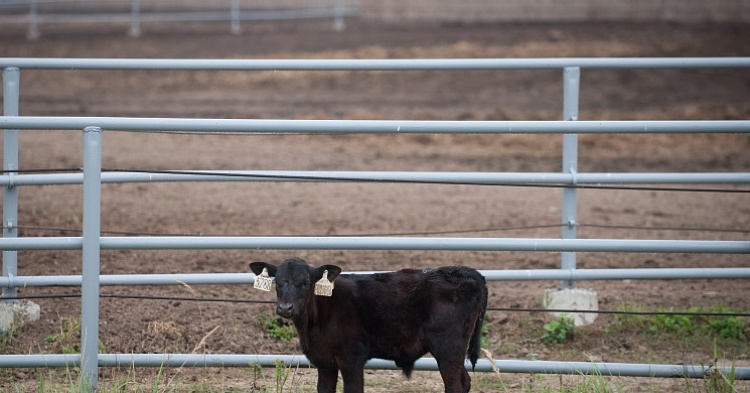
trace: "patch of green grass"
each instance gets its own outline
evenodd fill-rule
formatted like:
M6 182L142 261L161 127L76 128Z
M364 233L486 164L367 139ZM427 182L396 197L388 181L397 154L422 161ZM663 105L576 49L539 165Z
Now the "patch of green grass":
M508 391L507 384L498 377L497 374L479 374L472 377L472 389L478 389L484 391Z
M10 325L7 330L0 332L0 354L9 354L11 349L13 346L15 341L20 338L23 331L23 325L20 318L14 317Z
M489 336L490 332L490 327L494 324L491 321L491 316L489 312L486 312L484 317L483 322L481 329L481 333L480 346L482 348L486 348L489 346L490 342Z
M615 315L615 324L621 327L647 332L651 334L660 335L668 334L682 336L692 336L696 334L730 340L744 341L748 338L746 322L742 317L714 315L702 315L668 314L674 312L687 313L733 313L727 305L716 305L711 307L694 307L681 309L675 308L656 310L656 312L666 312L667 314L645 315ZM634 305L622 305L617 308L618 311L631 311L640 312L649 311L642 307Z
M365 378L365 388L373 388L384 389L388 388L391 384L391 381L387 381L383 379L373 378Z
M173 381L164 381L165 367L160 367L155 376L148 382L138 382L134 369L128 369L124 375L121 369L111 369L110 378L99 377L96 393L120 393L124 392L141 393L174 393L182 390L172 383ZM38 387L34 390L40 393L75 393L82 392L87 393L92 391L91 384L80 377L80 370L75 367L58 370L49 369L39 374ZM201 390L200 384L193 384L188 391L193 392L214 392L219 390ZM28 391L23 388L16 388L17 391Z
M616 393L628 391L618 379L614 379L606 378L598 373L594 375L582 375L575 378L564 381L561 375L559 379L557 386L551 386L547 385L540 388L539 392L583 393Z
M273 381L269 382L264 373L262 367L258 364L250 364L250 371L252 374L250 386L250 391L254 392L275 393L292 392L296 393L313 392L316 388L309 383L302 381L298 374L298 368L279 360L274 363L273 377Z
M80 339L81 323L79 318L71 317L67 317L60 320L59 330L57 334L49 335L45 337L45 343L51 346L53 351L65 354L73 354L79 352L80 344Z
M735 388L735 370L733 366L729 373L723 372L715 368L706 373L703 380L705 389L707 392L716 393L734 393L738 391Z
M280 393L283 392L284 388L288 381L290 374L291 370L291 366L287 366L283 361L276 360L275 363L275 387L276 393Z
M45 343L49 346L53 353L72 354L80 353L80 349L81 339L80 335L81 329L81 321L79 317L67 317L60 320L59 333L45 336ZM98 351L101 353L105 351L105 346L100 340L98 343Z
M266 337L284 341L290 341L297 336L296 330L291 323L277 315L270 316L264 315L259 316L259 324L265 333Z
M745 319L741 317L731 316L705 316L704 320L710 331L722 338L746 341L748 336ZM711 308L712 311L718 313L732 313L732 311L727 305L717 305Z
M566 342L572 339L575 333L575 327L573 318L562 316L556 320L544 325L544 332L541 337L543 342L549 344L558 344Z

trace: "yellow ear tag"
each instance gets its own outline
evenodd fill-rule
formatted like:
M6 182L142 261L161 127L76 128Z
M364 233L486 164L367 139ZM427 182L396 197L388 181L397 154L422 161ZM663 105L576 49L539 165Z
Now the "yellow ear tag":
M315 283L314 294L320 296L325 296L329 297L332 296L333 289L334 287L333 283L328 280L328 274L327 270L325 270L321 279Z
M273 281L273 279L269 277L268 273L266 268L264 268L261 274L255 277L254 284L254 288L265 291L270 291Z

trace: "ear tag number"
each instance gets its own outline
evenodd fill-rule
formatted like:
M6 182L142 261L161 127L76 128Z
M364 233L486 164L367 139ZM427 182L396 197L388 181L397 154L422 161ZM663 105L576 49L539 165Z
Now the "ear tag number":
M328 280L328 272L329 271L325 270L321 279L315 283L314 294L320 296L325 296L329 297L332 296L333 289L334 287L333 283Z
M270 291L273 281L273 279L269 277L268 273L266 268L264 268L261 274L255 277L254 284L254 288L265 291Z

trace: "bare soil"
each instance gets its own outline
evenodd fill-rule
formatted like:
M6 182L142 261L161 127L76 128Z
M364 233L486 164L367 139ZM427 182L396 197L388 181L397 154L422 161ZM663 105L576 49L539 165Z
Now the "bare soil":
M22 70L21 115L318 119L552 120L561 118L562 94L560 71L271 72L51 71ZM594 23L572 24L423 24L391 25L355 20L342 33L333 32L329 23L257 23L235 37L222 25L146 25L141 39L127 38L124 26L44 26L40 41L26 42L22 28L4 27L0 35L0 57L303 58L750 56L750 29L747 25ZM560 228L534 228L560 223L560 189L450 185L231 182L104 185L102 229L106 235L134 234L269 235L367 235L452 233L448 236L556 238ZM265 136L177 135L106 132L103 165L107 169L161 170L166 169L422 170L439 171L560 171L562 137L513 135ZM102 298L100 335L106 353L298 353L296 343L267 339L257 324L259 315L272 315L270 304ZM667 70L582 70L580 114L581 120L750 119L750 69ZM693 192L581 190L579 194L579 238L747 240L750 200L747 194ZM312 264L335 263L350 271L465 265L481 269L534 269L559 267L559 253L512 252L238 250L103 251L101 274L154 273L248 272L247 262L301 256ZM602 315L595 324L581 329L571 344L550 347L540 342L541 326L552 318L542 313L492 312L488 347L496 358L706 364L713 361L714 340L699 335L679 342L654 339L640 332L614 335L605 332L614 318ZM586 135L580 138L580 172L749 172L750 140L746 135ZM602 310L630 304L656 308L726 305L736 310L750 310L750 282L743 280L624 281L578 282L579 287L597 290ZM20 189L20 236L77 236L81 214L80 186L45 186ZM578 253L579 268L749 267L748 255ZM80 134L58 131L22 131L20 158L21 170L81 167ZM41 320L24 327L13 353L57 352L61 347L44 339L62 333L65 321L81 314L78 298L37 299L42 309ZM239 286L176 286L162 287L102 287L102 294L271 300L270 296ZM19 275L80 275L80 251L19 252ZM558 286L558 282L490 282L490 307L538 308L544 289ZM246 386L251 373L226 370L178 370L188 381ZM367 377L397 380L371 391L441 387L436 373L416 373L413 382L404 382L395 374L373 371ZM2 390L38 379L32 370L11 370ZM22 288L19 295L77 294L78 287ZM719 345L719 355L747 364L747 346ZM508 386L526 386L529 376L510 376ZM662 382L642 381L631 385L645 390ZM599 228L594 225L622 226L630 229Z

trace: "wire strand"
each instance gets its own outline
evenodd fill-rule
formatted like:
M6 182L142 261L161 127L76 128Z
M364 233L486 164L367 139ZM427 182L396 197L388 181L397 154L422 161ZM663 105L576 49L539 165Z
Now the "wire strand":
M645 227L633 226L617 225L595 224L578 224L578 227L586 227L606 229L631 230L647 230L670 231L686 231L709 232L738 233L750 233L750 229L711 228L699 227Z
M562 227L562 224L544 224L538 225L503 227L495 227L475 229L467 229L436 231L391 232L350 234L330 234L324 235L331 237L363 237L416 236L421 235L425 236L467 233L473 233L524 230L534 229L555 228ZM120 231L102 230L101 234L109 234L129 236L215 236L202 233L197 234L175 233L138 232L126 231ZM74 228L51 227L35 226L18 226L15 228L26 230L71 232L82 233L82 229ZM320 237L323 235L300 235L308 237ZM288 235L278 235L275 237L290 236Z

